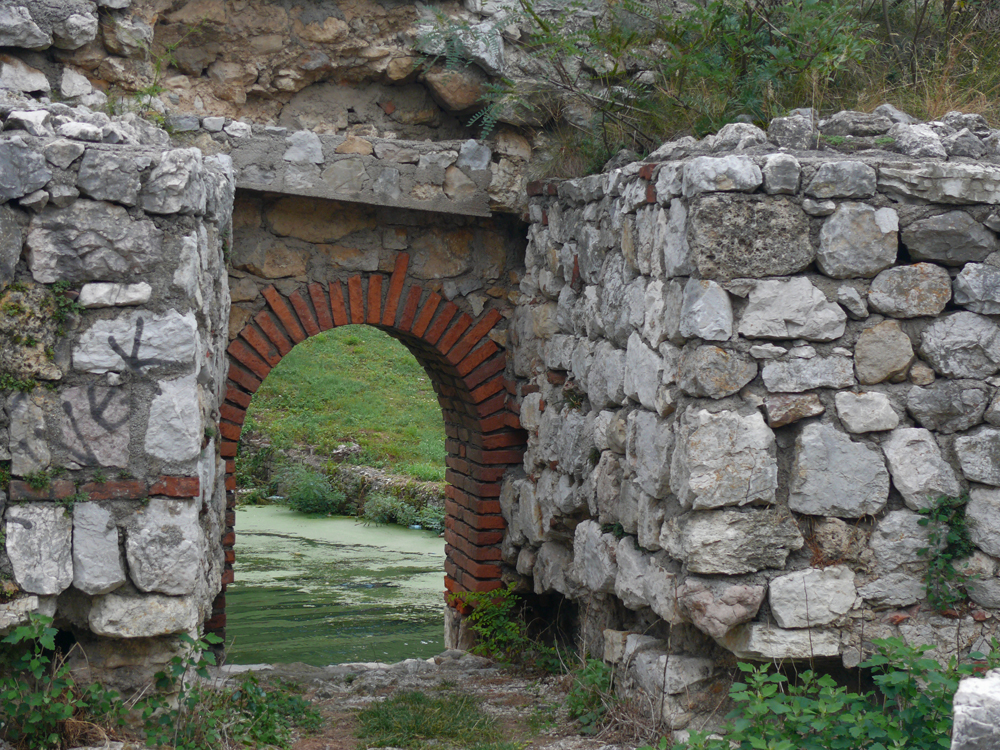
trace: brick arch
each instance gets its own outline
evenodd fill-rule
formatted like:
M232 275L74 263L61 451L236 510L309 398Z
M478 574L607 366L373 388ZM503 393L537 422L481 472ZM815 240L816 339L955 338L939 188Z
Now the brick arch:
M222 455L226 460L227 514L222 543L225 557L222 592L216 600L206 630L220 633L226 625L225 587L233 581L236 488L234 459L246 412L253 396L273 367L298 343L321 332L343 325L366 324L382 329L404 344L427 371L441 407L446 431L446 541L445 586L448 592L490 591L501 586L500 545L505 527L499 501L502 477L508 468L521 463L526 439L511 399L513 384L505 378L506 350L487 335L504 317L495 310L486 311L475 319L442 296L411 281L407 276L409 254L398 253L391 276L375 273L354 275L345 282L311 283L285 297L272 285L262 291L266 304L231 342L227 350L230 367L219 427Z

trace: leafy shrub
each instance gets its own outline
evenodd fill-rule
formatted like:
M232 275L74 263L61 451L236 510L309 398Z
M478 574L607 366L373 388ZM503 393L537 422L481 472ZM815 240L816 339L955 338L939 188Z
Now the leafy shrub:
M487 592L466 592L451 595L451 600L465 605L471 608L466 620L476 637L476 645L472 648L473 653L504 661L532 665L547 671L557 672L561 665L554 648L540 643L530 635L527 623L522 616L523 607L521 599L515 591L515 584L511 583L508 587Z
M580 669L572 674L572 684L566 699L566 705L570 718L576 719L580 724L581 734L594 734L599 730L611 703L616 702L612 691L613 669L601 660L587 659Z
M924 578L928 603L939 612L952 610L967 600L969 578L954 567L956 562L970 556L975 550L970 534L965 513L969 497L952 498L941 496L931 506L917 511L926 517L919 520L920 525L928 528L929 547L919 549L917 553L928 560L928 567Z
M366 522L378 525L396 524L408 527L418 525L427 530L442 532L444 528L445 511L442 507L431 505L417 506L407 498L397 497L383 493L372 493L365 500L363 516Z
M324 473L307 465L297 464L284 468L279 474L278 482L290 508L303 513L331 515L347 514L352 508L345 494L334 489Z

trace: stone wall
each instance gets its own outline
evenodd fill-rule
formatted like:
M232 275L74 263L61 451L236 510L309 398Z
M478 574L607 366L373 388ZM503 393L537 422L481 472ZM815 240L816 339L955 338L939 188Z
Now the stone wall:
M1000 160L991 155L997 136L980 117L953 113L944 123L916 124L889 107L874 115L843 114L819 124L821 133L837 128L857 153L808 149L818 130L807 112L777 120L766 133L751 125L729 125L715 137L667 144L645 161L599 176L529 186L531 223L522 298L510 328L520 421L530 434L521 474L507 477L500 500L508 530L502 549L508 576L540 594L555 592L580 603L583 639L592 653L629 665L629 681L664 699L656 710L676 729L716 705L709 676L734 659L769 660L829 658L851 668L872 652L871 639L890 636L936 645L939 654L987 650L1000 604L997 533L1000 524L1000 240ZM967 495L975 553L969 560L971 606L941 615L928 605L924 585L928 536L918 513L940 496ZM888 137L900 153L879 151L877 137Z
M0 100L0 330L0 405L0 460L10 459L9 497L0 490L5 545L0 560L8 603L0 604L0 629L7 630L35 610L53 616L83 644L97 676L121 687L132 687L172 654L175 633L196 632L208 615L223 574L224 474L216 428L225 384L229 295L223 256L230 239L234 182L230 158L204 155L196 149L174 149L164 132L135 117L113 119L87 109L6 97Z

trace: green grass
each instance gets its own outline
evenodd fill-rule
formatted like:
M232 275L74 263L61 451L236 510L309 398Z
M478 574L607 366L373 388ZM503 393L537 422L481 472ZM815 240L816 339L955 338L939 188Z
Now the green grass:
M297 345L272 371L254 397L247 414L246 429L264 434L276 451L311 446L317 454L328 454L347 441L359 443L363 452L354 461L428 481L444 481L445 437L442 415L427 374L404 346L374 327L348 326L317 335Z
M420 692L410 692L399 694L373 704L358 713L360 728L358 734L371 747L395 747L415 749L433 746L439 748L461 748L465 750L506 750L516 748L516 743L498 741L499 731L494 718L483 712L477 700L467 695L447 695L440 697L432 697Z

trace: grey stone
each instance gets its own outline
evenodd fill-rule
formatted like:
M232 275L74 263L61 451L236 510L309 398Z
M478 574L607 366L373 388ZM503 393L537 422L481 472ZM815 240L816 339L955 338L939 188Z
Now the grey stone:
M157 214L183 213L200 215L205 213L207 196L201 151L195 148L169 150L163 153L158 164L149 176L141 193L141 205L145 211Z
M832 215L835 211L837 207L836 201L828 200L817 201L811 198L804 198L802 202L802 209L811 216L820 217L824 217Z
M209 132L221 132L225 124L225 118L220 116L211 116L202 118L201 124L204 129Z
M23 197L18 201L21 206L32 210L36 212L40 212L48 202L49 198L49 194L43 190L38 190Z
M323 171L322 178L329 188L336 193L357 193L363 190L367 175L362 159L357 157L337 160Z
M9 450L12 458L11 473L21 476L46 469L51 461L51 455L46 432L45 415L40 401L26 393L15 393L8 401L8 409L10 416L9 441Z
M672 422L661 419L654 414L643 410L636 410L629 414L626 424L627 433L626 442L626 464L634 480L645 493L654 498L664 498L669 494L670 486L671 456L673 452L675 440Z
M594 361L588 373L587 380L587 392L593 408L602 409L612 406L619 406L623 404L625 399L624 386L625 352L616 348L607 341L600 341L596 347Z
M161 258L162 232L148 219L134 220L122 207L110 203L81 200L66 208L49 207L32 218L26 242L29 253L29 266L36 281L43 283L62 281L78 282L96 279L110 280L150 271Z
M47 78L43 72L28 65L16 57L4 54L0 56L0 90L6 89L18 92L30 93L39 92L49 92L51 87Z
M152 289L148 283L140 282L133 284L121 284L101 282L87 283L82 287L77 301L82 307L87 308L113 307L139 305L148 302L151 297Z
M489 146L480 143L472 138L463 143L459 151L455 166L461 169L468 169L474 171L481 171L489 169L492 158L492 153Z
M859 382L863 384L875 384L888 380L903 380L914 358L911 341L895 320L886 320L862 331L857 341L854 353L854 362Z
M721 641L721 645L731 651L737 658L764 661L794 659L812 659L816 657L831 657L838 656L841 650L839 630L833 629L823 629L815 628L788 630L762 623L747 623L736 628Z
M981 158L986 152L986 147L979 138L975 135L967 128L963 128L952 135L942 138L942 144L947 153L950 157L966 157L976 159Z
M969 529L970 537L975 545L992 557L1000 557L1000 490L981 488L973 488L970 492L970 500L966 507L966 516L970 520Z
M711 677L715 670L715 663L711 658L687 656L652 651L637 654L632 671L638 684L649 696L658 697L662 695L678 695L688 693L692 686Z
M194 631L199 626L198 609L193 597L179 597L148 594L141 596L129 596L112 593L94 599L88 619L91 632L97 635L115 638L146 638Z
M685 286L680 316L680 336L688 338L699 338L715 341L727 340L732 336L733 324L733 313L729 297L723 288L713 281L708 280L690 279Z
M95 7L87 5L87 6L75 6L80 10L85 12L72 12L52 23L53 46L62 49L72 50L77 49L95 39L98 29L98 20Z
M735 511L702 511L690 513L665 521L661 535L661 546L672 556L685 562L690 573L738 575L768 568L783 568L789 552L802 548L804 541L792 516L785 509Z
M20 258L22 250L22 234L14 211L3 205L0 209L0 287L6 286L14 277L15 268Z
M932 433L926 429L901 427L894 430L882 444L893 479L893 484L903 497L908 508L916 510L930 507L939 496L957 497L962 490L953 469L944 459L940 449Z
M421 154L418 163L418 169L430 169L443 170L455 163L459 154L452 150L445 150L443 151L437 151Z
M887 503L889 488L889 475L878 448L863 442L853 442L850 437L828 425L809 423L801 431L796 439L795 463L792 469L788 504L791 509L804 514L853 518L877 514Z
M757 375L757 367L756 362L742 354L714 346L685 347L681 356L677 381L680 388L689 394L697 397L722 398L736 393Z
M769 344L755 345L751 346L749 351L751 356L757 359L770 360L777 359L789 352L787 348L768 343Z
M677 605L683 617L701 631L716 639L722 638L736 626L754 619L767 592L767 586L761 585L734 583L724 580L689 576L676 589Z
M748 122L735 122L724 125L715 135L708 136L701 142L710 147L713 152L730 151L740 151L762 145L767 142L767 136L765 132L756 126Z
M375 195L381 197L394 201L398 199L401 194L399 182L400 174L399 170L391 167L387 167L380 172L379 176L373 184L372 190Z
M888 103L884 103L873 109L873 114L887 117L893 123L912 124L918 122L915 118L892 105Z
M992 427L980 427L972 433L955 438L954 449L964 476L970 481L996 486L1000 486L1000 430Z
M65 207L76 201L80 194L76 188L70 185L60 184L53 184L49 183L49 196L53 205L57 207Z
M789 154L773 154L768 156L761 171L763 177L765 190L769 195L782 194L795 194L798 190L800 179L801 169L798 160Z
M27 195L45 186L51 178L52 174L45 162L43 156L26 144L20 136L16 136L0 142L0 200L6 201Z
M833 623L852 609L857 597L854 572L844 565L837 565L821 569L812 568L773 578L769 585L769 600L772 614L781 628L809 628Z
M878 577L859 587L857 591L858 595L865 600L882 607L906 607L925 597L925 585L921 577L910 573L897 571Z
M73 586L80 591L91 596L109 593L124 584L127 578L119 547L119 533L110 512L94 502L76 503L73 509L73 540L72 547L73 569Z
M669 480L671 489L683 508L695 510L756 503L773 503L778 482L775 438L758 411L743 417L732 410L713 414L705 410L691 410L684 415L678 429L677 442L672 456Z
M308 162L321 165L325 160L323 154L321 142L318 135L311 131L300 130L289 135L286 140L287 147L283 155L283 160L291 162Z
M870 546L874 554L877 570L885 572L892 572L904 566L927 560L920 551L931 547L928 528L920 524L921 516L909 510L891 511L878 521L870 539Z
M885 394L877 392L854 393L843 391L835 394L835 401L839 418L848 431L855 434L896 429L899 423L899 417L894 410L889 399Z
M41 137L46 137L52 135L53 131L48 125L51 115L47 110L30 110L28 111L13 111L8 114L5 126L6 130L18 129L26 131L30 135Z
M791 116L789 117L780 117L772 119L767 130L768 139L781 147L798 150L807 150L815 147L818 134L815 129L813 119L800 116Z
M757 282L749 295L749 303L745 309L739 322L738 331L747 338L791 339L796 338L818 341L831 341L843 335L846 324L846 315L838 305L828 301L825 295L806 278L799 277L785 280L768 280Z
M640 403L649 410L655 409L656 394L664 378L664 358L656 351L648 347L642 340L638 333L633 332L629 337L626 354L624 377L624 391L626 396Z
M950 111L944 115L941 119L944 124L957 130L968 129L978 138L987 138L992 132L986 118L979 114L968 113L963 113L959 111Z
M773 428L781 427L809 417L820 415L825 411L825 407L816 394L795 395L789 394L770 394L763 400L768 419L768 425Z
M898 250L898 216L893 209L885 208L875 209L868 205L853 203L841 203L832 215L824 222L820 232L820 244L816 257L819 268L825 274L834 278L871 277L895 264Z
M145 508L137 512L130 524L126 538L125 550L132 580L140 590L176 596L194 593L201 577L205 550L204 536L198 521L199 503L192 500L177 500L153 497Z
M170 381L162 381L158 384L160 393L153 400L150 406L149 421L144 444L146 452L165 461L183 462L193 459L200 453L204 429L201 417L200 401L196 376L190 375Z
M675 585L675 575L666 569L663 555L651 555L636 549L634 538L626 536L619 542L616 551L618 569L615 584L615 594L622 600L626 607L637 609L648 606L658 616L669 623L676 624L681 620L676 606Z
M70 516L61 505L50 503L28 503L28 504L8 506L5 513L6 551L12 567L15 582L25 592L41 595L57 595L69 587L73 580L72 544L72 522Z
M110 371L134 371L145 374L150 368L175 364L193 364L200 349L198 329L194 314L190 312L183 315L172 309L162 314L154 314L148 311L136 311L110 319L97 321L81 335L72 353L74 369L100 374ZM123 358L115 349L123 352L129 359ZM138 342L133 352L133 342Z
M63 389L60 395L61 422L60 426L62 441L71 462L80 466L98 466L126 468L129 462L130 427L129 422L131 407L128 389L103 387L93 384Z
M988 264L968 263L962 269L954 281L954 302L974 312L986 315L1000 315L1000 268Z
M1000 330L994 322L988 318L969 312L959 312L937 319L922 331L919 350L922 357L940 374L957 378L985 378L1000 369Z
M845 310L850 318L856 320L861 320L869 317L869 312L865 301L857 290L851 286L845 285L838 288L837 293L837 300Z
M824 135L839 136L869 137L885 134L892 126L893 120L881 113L867 113L855 111L841 111L820 122L820 130Z
M828 162L821 165L804 191L809 195L817 199L841 198L866 198L874 195L877 181L875 169L861 162L849 161Z
M572 566L572 551L562 544L556 542L546 541L538 550L533 572L535 594L540 594L555 591L567 596L578 596L587 593L571 574Z
M80 156L86 151L86 146L80 143L64 139L58 139L45 145L42 150L46 160L50 163L58 167L65 169Z
M86 153L81 163L76 184L85 195L94 199L113 201L129 206L136 205L141 187L139 164L133 156L102 151L91 148Z
M818 357L811 359L795 359L787 361L772 361L765 364L762 370L762 377L765 385L770 392L797 393L818 388L850 388L854 383L854 363L850 358L837 355L826 357Z
M15 47L29 49L43 49L49 46L52 40L51 35L42 30L34 21L27 7L6 5L0 8L0 47Z
M888 136L893 138L895 146L900 152L912 157L943 159L947 159L947 153L938 135L927 124L907 124L897 123L888 131Z
M103 139L103 131L101 127L87 122L71 121L62 124L58 126L57 131L59 135L73 140L100 143Z
M717 194L700 196L692 201L688 217L688 240L692 259L702 278L724 280L747 277L757 278L793 274L805 269L816 258L809 234L809 220L801 208L785 198L759 199L753 196Z
M722 157L713 157L701 156L684 163L683 195L688 198L706 192L719 192L724 191L751 192L761 185L763 180L761 171L751 159L745 156L730 155Z
M869 304L875 310L883 314L899 318L907 318L939 315L951 297L951 278L945 269L937 265L929 263L919 263L909 266L902 266L885 270L874 279L869 294Z
M683 201L672 201L668 211L659 210L655 227L651 263L656 264L656 249L661 248L663 272L666 277L690 275L693 269L690 244L688 238L688 211Z
M13 628L30 623L31 615L41 615L49 617L54 617L56 610L56 597L40 597L28 594L0 605L0 633L7 635Z
M944 214L913 222L903 229L901 239L913 259L937 261L947 265L960 266L968 261L980 262L1000 248L996 235L963 211L951 211Z
M983 416L992 395L992 389L980 381L974 380L950 379L936 382L927 387L912 387L907 396L906 409L922 427L947 434L970 429L983 421Z
M953 726L950 750L992 750L1000 745L1000 670L991 670L983 676L966 677L961 680L953 700Z

